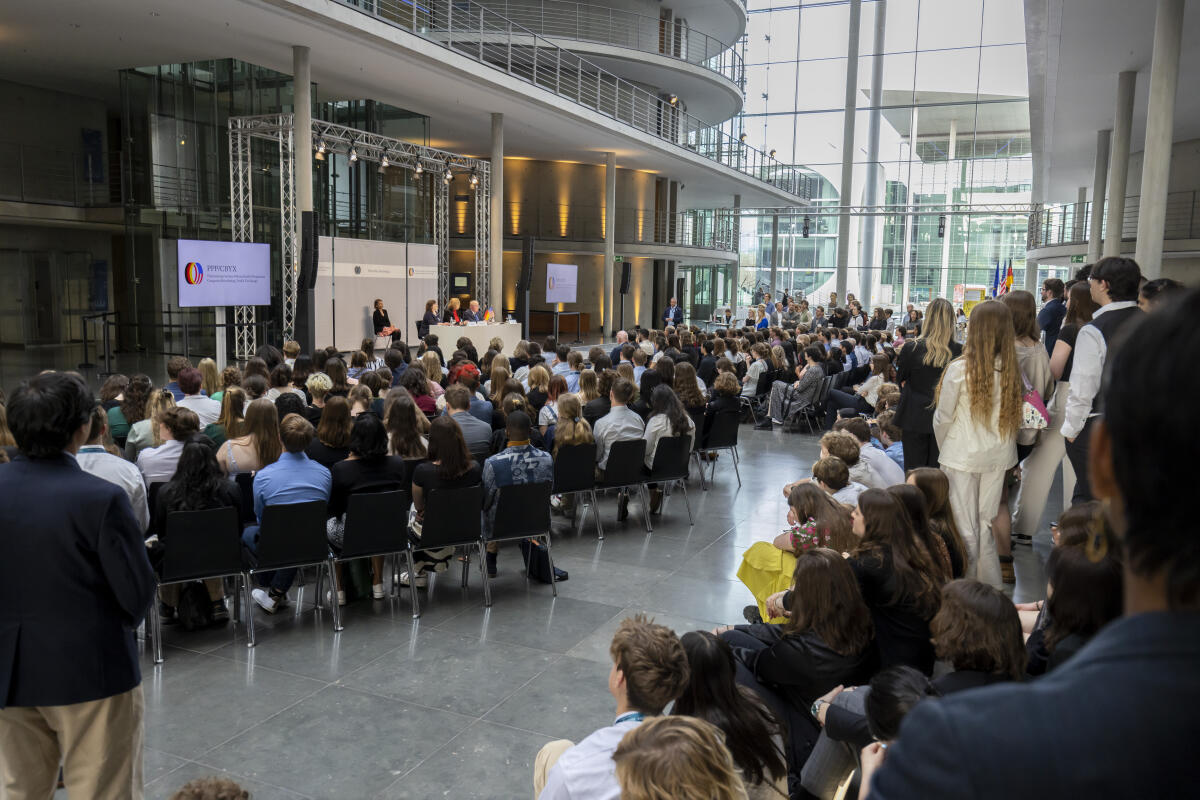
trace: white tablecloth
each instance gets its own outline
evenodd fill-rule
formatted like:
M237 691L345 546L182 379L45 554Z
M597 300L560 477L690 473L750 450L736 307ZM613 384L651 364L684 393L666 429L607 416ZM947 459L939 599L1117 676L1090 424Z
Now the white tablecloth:
M497 323L461 326L441 324L430 326L430 332L438 336L439 347L448 359L460 337L470 338L480 357L486 352L491 339L498 337L504 342L504 354L511 356L517 343L522 339L520 324Z

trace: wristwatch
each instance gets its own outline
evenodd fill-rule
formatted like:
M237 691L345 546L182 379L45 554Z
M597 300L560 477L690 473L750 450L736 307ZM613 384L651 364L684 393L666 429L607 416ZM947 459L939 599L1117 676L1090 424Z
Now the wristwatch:
M813 717L819 721L819 709L822 703L826 703L828 702L822 699L816 699L811 706L810 711Z

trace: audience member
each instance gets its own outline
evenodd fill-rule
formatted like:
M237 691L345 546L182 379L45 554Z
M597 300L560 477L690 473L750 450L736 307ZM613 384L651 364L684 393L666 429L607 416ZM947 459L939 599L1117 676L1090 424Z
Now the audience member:
M140 451L136 463L147 486L169 480L174 473L185 439L199 432L197 415L189 409L176 407L166 410L160 415L158 420L160 445Z
M885 489L889 485L862 457L862 449L860 441L850 432L835 430L823 435L819 441L822 458L831 455L840 459L848 467L850 480L869 488Z
M654 391L651 398L652 413L644 428L644 437L647 443L644 459L645 468L652 469L659 442L663 439L681 437L685 439L685 453L690 454L695 436L695 425L677 395L669 386L660 384ZM651 483L650 513L655 514L660 510L664 491Z
M1042 283L1041 296L1044 305L1035 320L1037 328L1045 333L1044 345L1047 355L1052 354L1066 313L1066 304L1064 298L1065 287L1063 281L1057 278L1048 278Z
M163 412L176 407L174 397L170 391L165 389L151 390L147 400L144 417L131 425L124 449L124 456L131 461L135 461L142 450L161 444L159 423Z
M325 403L319 424L315 427L315 435L306 450L307 456L328 469L349 456L349 447L354 418L351 413L348 399L338 396L331 396Z
M107 437L109 416L100 405L92 411L86 442L76 451L76 461L83 471L120 487L126 494L132 511L141 531L147 531L150 523L146 484L138 467L106 448L105 441Z
M633 394L633 385L623 379L618 379L614 383L610 392L611 411L598 421L594 429L595 440L597 444L597 466L602 474L606 468L609 454L613 445L617 442L642 439L645 433L645 424L640 416L626 406ZM618 499L618 520L624 520L628 514L628 492L622 489Z
M107 410L108 421L112 437L117 446L123 448L130 433L132 426L146 417L148 399L154 388L150 378L143 374L135 374L122 390L120 402Z
M482 477L480 465L471 459L462 431L456 423L443 415L433 420L428 437L428 460L418 463L412 473L412 519L409 524L410 534L419 542L428 493L440 489L455 489L481 485ZM415 579L406 572L401 573L401 585L407 587L413 579L417 588L426 588L428 580L427 573L444 571L454 551L454 547L429 550L419 550L414 553L413 567L416 574ZM480 513L473 509L466 509L465 513Z
M507 447L483 462L482 481L484 489L485 535L489 537L494 533L493 527L500 491L503 487L524 484L553 483L553 463L550 454L533 446L530 442L532 427L530 417L522 411L512 411L506 415L506 429ZM486 549L486 567L489 576L496 576L498 545L494 542L489 542Z
M228 439L218 452L218 461L225 475L232 478L241 473L253 473L276 461L282 451L279 433L279 417L274 404L263 397L249 403L239 436Z
M704 798L708 800L745 800L750 797L720 729L708 721L691 717L669 716L650 720L626 733L613 755L621 800L662 800L675 797ZM770 785L760 785L759 789L774 790ZM753 797L764 796L756 791Z
M219 447L231 438L236 438L242 435L244 426L245 395L240 387L231 387L222 392L221 411L217 420L203 429L203 433Z
M938 446L933 427L933 406L937 388L949 363L961 355L963 347L955 340L955 323L952 305L943 298L935 298L927 309L927 318L921 337L899 351L896 365L897 379L901 387L901 399L896 411L895 423L903 430L904 465L908 469L938 466Z
M859 461L867 466L876 478L877 483L882 485L874 488L884 488L904 483L905 478L904 471L882 450L873 446L870 427L865 419L858 416L838 421L834 426L835 430L844 431L855 437L859 446Z
M460 384L454 384L445 391L447 416L460 426L472 459L477 463L483 463L491 453L492 430L490 426L470 414L470 392Z
M184 393L177 382L181 371L192 367L190 360L182 356L173 356L167 360L167 366L168 382L165 389L171 393L174 401L177 403L184 397Z
M397 455L410 462L420 461L427 457L428 440L424 434L430 430L431 424L428 420L417 408L408 392L402 388L397 387L390 390L385 400L384 419L389 435L389 455Z
M963 578L966 565L967 552L950 505L950 492L949 483L945 473L934 467L920 467L909 472L906 482L920 490L925 498L930 530L941 539L945 546L950 560L952 578Z

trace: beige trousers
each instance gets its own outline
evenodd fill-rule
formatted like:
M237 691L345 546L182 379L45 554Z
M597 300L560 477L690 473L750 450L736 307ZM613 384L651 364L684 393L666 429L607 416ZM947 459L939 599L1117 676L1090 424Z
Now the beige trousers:
M140 800L143 796L143 693L140 685L127 692L99 700L61 706L0 708L0 799L5 800L48 800L55 794L60 761L69 798L95 800Z
M1050 422L1040 435L1037 446L1022 464L1022 475L1019 493L1016 501L1012 532L1033 536L1039 528L1055 473L1060 463L1063 469L1063 509L1068 508L1074 490L1075 474L1070 462L1066 457L1065 441L1060 431L1064 416L1069 383L1065 381L1060 381L1047 409L1050 415Z
M998 512L1006 470L998 470L984 473L964 472L943 465L941 468L949 480L949 497L954 518L967 549L967 564L963 575L968 578L974 578L998 588L1003 587L996 545L992 531L992 521Z
M533 778L534 790L534 800L539 797L546 785L550 770L563 754L575 744L569 740L553 740L542 747L535 758Z

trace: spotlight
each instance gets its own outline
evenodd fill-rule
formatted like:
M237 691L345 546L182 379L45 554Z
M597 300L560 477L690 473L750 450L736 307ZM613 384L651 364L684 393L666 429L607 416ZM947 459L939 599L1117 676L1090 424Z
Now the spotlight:
M678 101L678 97L674 94L670 94L668 97L669 104L673 106L677 105Z
M453 175L451 167L448 158L444 163L443 179L444 183L448 185L452 181Z
M739 142L743 143L744 144L746 142L748 135L746 132L742 132L739 136Z
M352 163L356 162L358 159L358 153L356 147L352 145L349 151L349 162Z
M776 156L777 150L773 148L769 151L769 155L773 160Z
M470 175L469 182L472 189L474 189L478 187L479 180L478 176L477 171L473 169Z
M386 152L381 157L380 165L377 170L379 174L384 174L389 166L390 166L390 162Z
M415 175L419 176L423 174L423 166L420 160L418 160L415 167L414 171Z
M318 161L324 161L327 148L326 144L322 138L318 142L316 149L315 158Z
M184 135L180 137L179 144L181 146L186 146L187 143L186 136Z

